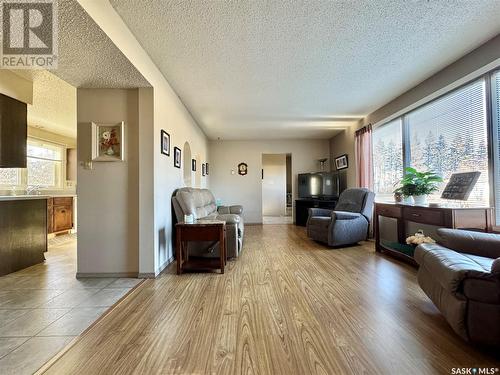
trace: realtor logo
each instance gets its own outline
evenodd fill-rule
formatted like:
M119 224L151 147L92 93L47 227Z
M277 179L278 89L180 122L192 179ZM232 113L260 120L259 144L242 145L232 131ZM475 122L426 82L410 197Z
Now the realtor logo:
M2 44L0 60L0 67L8 69L57 69L57 0L0 0L0 19L2 23Z

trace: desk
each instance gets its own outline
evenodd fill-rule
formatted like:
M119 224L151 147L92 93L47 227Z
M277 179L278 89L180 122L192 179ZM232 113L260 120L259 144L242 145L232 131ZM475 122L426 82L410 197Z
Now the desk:
M405 244L408 235L406 232L406 224L408 221L447 228L472 230L486 232L492 232L492 217L493 209L488 207L469 207L449 206L435 207L407 205L396 203L375 203L374 220L374 227L376 247L376 251L383 252L415 265L417 265L412 256L381 243L379 219L380 216L396 219L397 223L397 236L399 244Z
M176 223L176 234L177 242L176 246L177 274L181 274L185 270L200 270L219 269L223 275L226 262L225 229L225 222L216 220L197 220L193 224L183 223ZM188 241L210 241L219 242L220 254L219 258L194 258L190 259L186 244Z

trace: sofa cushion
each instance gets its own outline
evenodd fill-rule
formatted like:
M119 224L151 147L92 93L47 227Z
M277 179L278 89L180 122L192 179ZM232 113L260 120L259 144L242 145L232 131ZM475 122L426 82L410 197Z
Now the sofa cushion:
M331 222L331 217L317 216L314 216L310 217L308 222L308 226L313 226L321 228L328 228Z
M200 219L208 217L217 211L215 200L215 198L209 190L205 189L182 188L177 191L176 196L178 202L181 207L184 214L193 214L195 219Z
M443 247L437 244L424 244L417 247L415 253L415 259L420 266L426 268L440 284L444 289L454 293L458 292L465 277L474 277L478 278L489 277L493 259L465 254L460 253Z
M498 258L493 261L491 269L491 272L496 274L500 274L500 258Z

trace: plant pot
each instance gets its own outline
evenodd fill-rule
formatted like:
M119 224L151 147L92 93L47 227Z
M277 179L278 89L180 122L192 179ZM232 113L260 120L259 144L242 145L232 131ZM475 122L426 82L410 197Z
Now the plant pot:
M404 204L409 205L413 205L414 201L412 196L406 196L408 197L403 197L402 202Z
M414 204L420 206L426 206L428 203L427 199L427 195L419 195L417 196L413 196Z

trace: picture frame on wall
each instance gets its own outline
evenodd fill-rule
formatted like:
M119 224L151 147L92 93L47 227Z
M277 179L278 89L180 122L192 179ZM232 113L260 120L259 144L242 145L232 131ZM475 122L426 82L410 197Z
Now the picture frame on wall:
M346 154L344 154L336 158L335 159L335 165L337 170L341 170L349 168L348 167L348 155Z
M124 131L124 122L122 122L113 124L91 123L92 143L92 161L101 162L115 162L124 160L124 144L125 140Z
M195 172L196 172L197 167L196 163L196 159L192 159L192 171Z
M206 166L204 162L202 165L202 176L205 176L206 174Z
M161 153L167 156L170 156L170 137L169 133L162 129L161 132Z
M174 147L174 166L177 168L181 168L181 149L177 147Z

